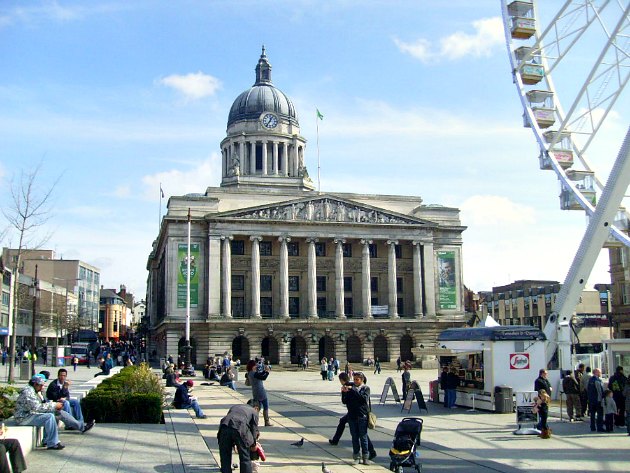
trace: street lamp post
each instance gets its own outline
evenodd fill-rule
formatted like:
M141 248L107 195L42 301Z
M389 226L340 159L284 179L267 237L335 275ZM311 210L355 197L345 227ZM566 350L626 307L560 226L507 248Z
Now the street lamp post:
M31 336L31 361L32 359L31 368L31 375L33 376L35 372L34 354L36 353L36 345L35 336L36 330L37 308L37 302L39 298L40 294L39 284L38 277L38 265L35 265L35 275L32 281L32 285L30 289L31 294L33 298L32 313Z

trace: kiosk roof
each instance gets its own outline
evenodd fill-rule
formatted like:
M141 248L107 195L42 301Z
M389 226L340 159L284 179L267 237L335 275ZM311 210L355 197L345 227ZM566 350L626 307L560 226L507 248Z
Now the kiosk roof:
M494 327L453 328L444 330L438 337L438 341L494 341L517 340L536 340L545 341L546 337L543 331L533 326L498 326Z

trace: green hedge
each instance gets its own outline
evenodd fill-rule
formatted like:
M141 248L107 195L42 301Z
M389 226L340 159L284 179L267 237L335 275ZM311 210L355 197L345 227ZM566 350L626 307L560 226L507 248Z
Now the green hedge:
M94 420L107 423L158 423L163 422L162 408L164 400L164 390L159 379L145 363L138 366L125 367L120 373L104 380L81 401L82 409L86 420Z
M19 389L11 386L0 386L0 419L7 419L13 415L15 407L15 400L14 400L19 393Z

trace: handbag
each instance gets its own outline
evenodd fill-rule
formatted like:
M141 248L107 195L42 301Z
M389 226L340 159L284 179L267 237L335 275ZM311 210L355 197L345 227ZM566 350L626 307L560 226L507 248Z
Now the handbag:
M371 410L371 401L369 401L368 421L368 429L373 429L376 427L377 423L377 417Z

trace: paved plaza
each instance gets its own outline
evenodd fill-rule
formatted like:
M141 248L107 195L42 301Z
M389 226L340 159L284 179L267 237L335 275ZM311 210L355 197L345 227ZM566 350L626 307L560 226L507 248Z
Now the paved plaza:
M511 433L516 427L514 414L495 414L482 411L470 412L467 408L445 409L439 404L427 402L429 411L420 413L415 403L408 415L390 396L383 406L378 402L385 380L392 375L400 387L399 374L392 370L384 370L379 376L366 371L372 392L372 405L379 418L378 427L369 433L378 454L373 465L351 465L351 444L348 430L337 447L327 443L346 408L340 402L338 382L322 381L317 371L273 371L265 384L269 392L273 427L261 427L261 441L269 459L261 465L261 473L319 473L323 460L334 473L357 471L385 471L389 465L388 453L396 425L403 416L421 416L424 420L421 453L424 472L464 471L468 473L487 472L566 472L570 471L593 472L628 471L630 463L630 439L623 428L611 434L591 433L588 423L569 423L558 418L558 407L549 422L554 434L548 441L532 436L516 436ZM59 452L36 450L27 457L28 471L65 472L193 472L218 471L218 450L216 435L218 421L234 403L246 401L249 390L241 381L237 392L216 385L202 386L203 379L197 378L195 391L208 418L203 420L193 419L182 411L167 412L165 425L99 424L85 435L72 432L62 433L61 438L67 449ZM412 375L428 398L428 384L436 375L435 370L413 370ZM76 374L70 368L70 378L79 381L88 379L97 371L80 367ZM303 436L306 440L300 449L289 445Z

